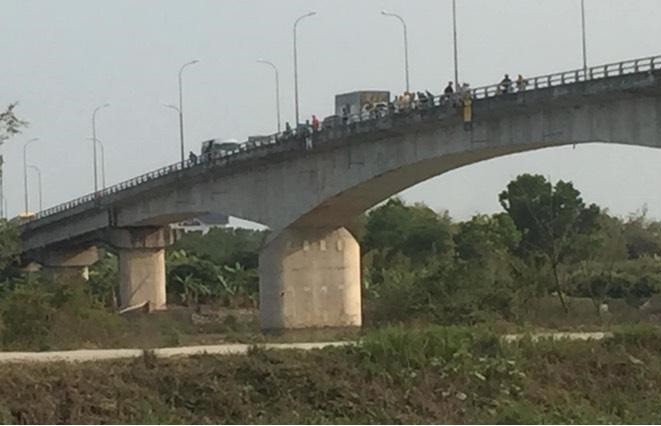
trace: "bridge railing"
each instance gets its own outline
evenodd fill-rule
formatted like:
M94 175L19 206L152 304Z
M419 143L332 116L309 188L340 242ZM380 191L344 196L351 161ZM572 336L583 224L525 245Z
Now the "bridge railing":
M415 109L431 108L443 105L456 105L463 95L477 100L542 89L594 80L643 72L649 72L661 69L661 55L591 67L586 70L582 69L529 78L518 84L513 80L507 87L501 83L472 89L464 93L427 97L424 101L420 99L402 104L396 100L385 109L376 110L350 115L342 118L343 125L373 120ZM278 143L282 140L288 140L287 134L270 135L265 141L257 141L244 144L233 150L215 154L202 158L175 163L138 176L101 190L55 206L37 213L32 220L39 219L89 203L95 202L105 197L137 186L164 176L197 166L212 164L216 165L227 164L242 154L266 146ZM299 131L294 130L288 134L292 137L306 137Z

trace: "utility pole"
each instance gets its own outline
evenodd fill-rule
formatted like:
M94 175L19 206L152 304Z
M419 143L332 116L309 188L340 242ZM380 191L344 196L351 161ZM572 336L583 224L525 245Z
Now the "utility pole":
M457 29L456 0L452 0L453 29L454 58L454 70L455 90L459 90L458 52L458 42Z
M97 150L96 139L97 141L96 132L96 114L102 109L111 106L107 103L94 109L92 116L92 134L93 156L94 187L94 193L98 193L98 182L97 159Z
M293 39L294 61L294 73L295 105L295 129L297 129L300 122L299 115L299 98L298 75L298 69L297 46L297 27L300 21L308 17L316 15L316 12L312 11L308 13L297 18L294 24L293 29Z
M405 68L405 79L406 91L410 93L410 82L409 65L408 42L408 35L407 26L405 21L400 15L383 10L381 12L382 15L387 16L394 17L400 21L403 27L404 46Z
M279 77L279 73L278 69L276 65L269 61L264 59L258 59L257 62L260 63L265 64L273 68L275 75L275 88L276 104L277 126L277 133L279 134L281 131L281 123L280 100L280 92Z
M38 138L33 138L26 142L23 147L23 155L24 193L24 210L26 217L29 212L29 203L28 190L27 167L28 169L27 162L27 149L30 144L39 140Z
M581 8L582 30L582 42L583 60L583 64L584 74L586 81L588 78L588 73L587 52L586 29L586 23L585 4L585 0L581 0Z
M28 167L36 172L38 179L38 199L39 211L43 211L42 196L42 174L40 168L34 165L28 165Z
M182 74L186 67L196 64L200 61L198 60L193 60L183 65L180 69L178 75L179 97L179 105L178 109L179 115L180 139L180 157L182 169L185 163L185 154L184 131L183 102L183 89Z

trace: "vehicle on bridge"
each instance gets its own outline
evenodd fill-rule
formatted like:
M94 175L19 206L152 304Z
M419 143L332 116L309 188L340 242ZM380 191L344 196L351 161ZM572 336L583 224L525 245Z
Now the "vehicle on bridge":
M240 143L235 139L222 140L218 139L213 139L202 142L201 149L201 159L204 160L211 156L218 155L222 156L230 153L240 148Z
M388 105L390 101L390 91L375 91L365 90L336 95L335 100L335 117L339 117L342 122L350 123L350 122L373 118L387 115ZM326 123L329 117L323 121ZM330 125L335 124L329 122Z
M27 211L25 212L21 212L15 217L11 219L10 218L10 223L14 224L19 225L19 226L32 220L36 218L36 214L33 212Z

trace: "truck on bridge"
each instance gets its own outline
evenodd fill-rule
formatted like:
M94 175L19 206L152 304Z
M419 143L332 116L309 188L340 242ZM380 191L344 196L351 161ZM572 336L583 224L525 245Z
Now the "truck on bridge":
M345 122L359 121L362 115L381 114L385 115L387 111L390 100L390 91L364 90L335 95L335 114L331 116L327 117L323 120L323 127L334 127Z

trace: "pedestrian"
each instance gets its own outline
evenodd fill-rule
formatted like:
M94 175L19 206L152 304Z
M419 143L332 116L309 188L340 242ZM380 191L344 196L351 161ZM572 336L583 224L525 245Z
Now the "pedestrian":
M516 86L518 91L520 92L525 90L528 84L527 80L523 78L524 77L520 74L519 74L516 82Z
M449 96L453 94L454 93L453 82L450 81L444 91L445 96Z
M193 164L196 164L197 162L197 158L196 154L192 151L190 151L189 156L189 162Z
M510 91L512 85L512 81L507 73L505 75L499 86L500 90L501 93L506 94Z
M284 134L288 136L291 135L292 131L292 129L290 124L287 120L285 127L285 131Z
M312 128L313 132L318 132L320 129L320 121L316 115L312 115Z
M472 130L473 126L473 117L472 102L473 100L469 85L465 82L462 86L461 95L461 100L463 107L463 113L464 129L467 131Z

